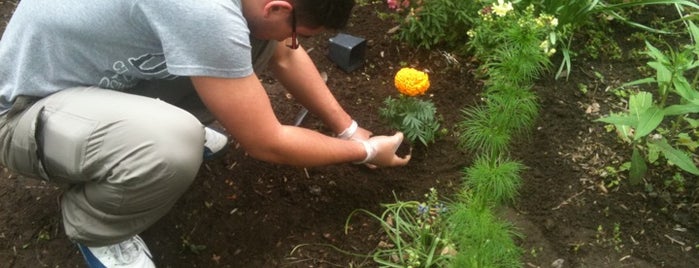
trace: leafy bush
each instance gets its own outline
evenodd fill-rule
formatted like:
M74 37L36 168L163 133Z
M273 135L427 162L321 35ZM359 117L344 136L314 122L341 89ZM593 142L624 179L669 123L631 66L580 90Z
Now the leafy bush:
M447 50L465 53L463 44L467 43L467 37L464 32L456 29L469 29L473 23L473 19L478 9L478 3L484 1L478 0L408 0L407 7L402 5L405 1L398 1L395 5L391 5L392 0L389 0L389 8L395 6L394 10L399 15L394 17L400 24L399 30L396 35L398 39L418 48L431 49L438 46Z
M699 122L693 114L699 113L699 91L697 87L699 78L699 42L695 41L692 45L685 46L681 51L675 51L671 48L668 56L648 42L646 54L652 59L647 64L656 71L655 77L650 77L628 83L624 86L631 86L641 84L655 84L658 88L656 93L660 100L654 100L653 93L642 91L629 97L628 110L623 112L610 115L599 119L602 122L613 124L619 137L624 141L630 143L632 148L632 153L629 171L631 182L635 184L640 182L647 170L646 160L651 163L659 163L661 154L665 159L667 164L676 166L685 171L694 175L699 175L699 169L693 159L698 156L693 152L699 145ZM689 21L689 30L693 40L699 40L699 28ZM695 78L691 81L686 77L693 72ZM675 99L676 103L668 103Z
M699 5L695 1L687 0L638 0L634 1L618 0L611 1L591 0L570 0L566 1L552 0L522 0L520 4L527 5L534 5L541 12L554 15L558 20L561 26L561 35L558 35L565 41L561 43L561 48L563 60L555 77L560 77L565 73L566 78L570 74L571 66L571 57L573 53L571 47L575 33L583 26L589 23L593 17L598 16L608 18L612 18L622 23L648 31L658 33L670 33L665 31L656 29L634 22L623 16L622 11L630 8L643 7L653 5L675 5L680 12L685 7L699 9Z

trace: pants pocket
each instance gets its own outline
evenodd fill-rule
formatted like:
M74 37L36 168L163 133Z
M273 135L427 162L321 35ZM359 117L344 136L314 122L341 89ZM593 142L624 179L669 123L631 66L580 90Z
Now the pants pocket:
M18 116L16 124L11 132L11 141L9 144L9 149L5 160L8 168L17 173L25 176L43 178L41 179L49 180L41 161L40 153L40 149L37 142L37 135L39 127L39 114L43 111L43 107L39 105L34 105Z
M38 139L43 155L40 155L44 165L46 172L52 179L65 180L72 182L85 180L83 171L88 143L92 134L96 129L98 125L96 121L69 113L50 109L50 107L46 107L40 115Z

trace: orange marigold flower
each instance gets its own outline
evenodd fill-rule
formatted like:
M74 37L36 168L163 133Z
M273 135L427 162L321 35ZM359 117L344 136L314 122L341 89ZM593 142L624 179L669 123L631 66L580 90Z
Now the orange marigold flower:
M425 93L430 86L429 78L427 73L411 68L401 68L396 74L394 81L396 87L401 94L408 96L412 96L421 95Z

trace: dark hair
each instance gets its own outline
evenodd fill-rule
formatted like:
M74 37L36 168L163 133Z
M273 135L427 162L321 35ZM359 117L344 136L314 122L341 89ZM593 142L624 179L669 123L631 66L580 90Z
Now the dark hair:
M328 29L335 30L341 29L346 26L353 8L355 4L355 0L293 0L293 2L296 14L300 23L309 27L324 27Z

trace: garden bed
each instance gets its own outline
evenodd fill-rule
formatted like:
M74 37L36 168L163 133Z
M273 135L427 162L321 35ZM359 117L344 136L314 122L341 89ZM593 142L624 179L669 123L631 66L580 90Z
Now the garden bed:
M380 118L378 111L387 96L396 96L392 75L405 64L429 72L432 85L428 92L448 133L429 146L415 146L411 162L405 167L373 170L352 164L307 169L269 164L252 159L233 143L229 152L221 158L203 164L197 179L171 212L143 234L160 267L375 267L371 259L350 254L369 254L383 238L377 223L367 217L353 217L345 234L345 222L352 211L359 208L380 212L380 204L400 200L422 200L431 187L447 197L461 185L463 169L474 160L471 154L458 149L454 125L461 120L461 109L479 102L483 84L472 75L477 67L471 59L459 59L458 65L443 52L415 50L394 40L388 32L394 25L377 17L375 9L384 10L383 3L356 7L351 24L344 32L367 39L368 47L364 66L350 73L344 72L326 57L330 33L302 41L321 71L327 72L329 85L337 98L362 126L381 134L393 133ZM541 112L531 136L516 140L513 157L526 165L520 195L514 204L499 211L504 220L511 221L523 237L515 239L524 251L523 267L548 267L562 261L564 267L699 267L699 221L696 200L680 207L676 196L660 192L650 193L640 186L631 186L623 180L618 187L610 187L602 171L626 161L631 151L605 130L604 125L593 121L617 105L619 100L607 90L640 78L636 68L645 63L631 60L597 60L580 58L573 62L573 70L568 79L553 80L553 74L545 73L533 89L540 98ZM0 267L83 267L82 257L63 234L57 200L62 187L9 175L4 169L0 181ZM269 76L262 75L279 118L290 125L300 108ZM310 114L301 126L326 132L321 123ZM2 12L8 18L14 7L11 2L1 2ZM620 40L625 40L627 29L619 27ZM580 91L580 84L588 87L586 92ZM621 44L635 47L640 44Z

